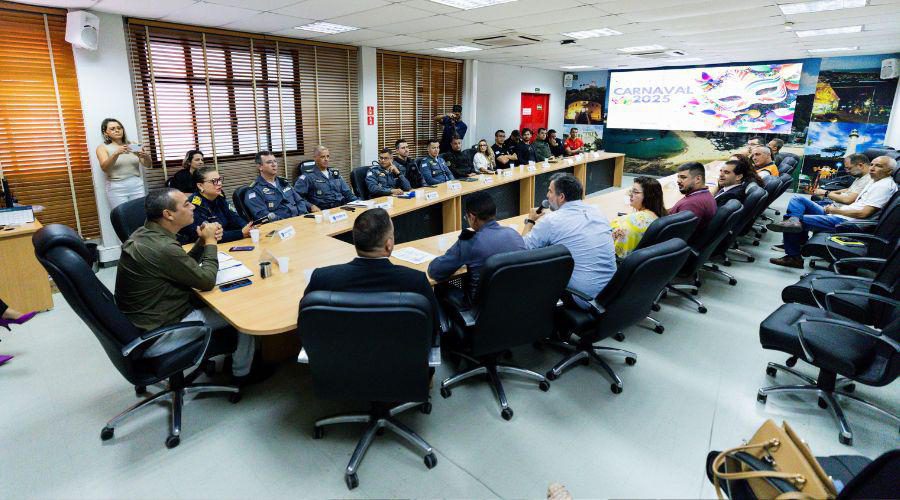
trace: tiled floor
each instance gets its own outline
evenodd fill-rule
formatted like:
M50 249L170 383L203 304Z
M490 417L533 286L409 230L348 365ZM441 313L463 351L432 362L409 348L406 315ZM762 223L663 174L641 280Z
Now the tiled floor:
M773 381L764 374L767 360L784 361L785 355L760 349L758 323L780 304L780 289L798 278L800 271L776 268L766 263L778 238L770 233L761 247L749 247L758 258L755 264L736 264L730 268L740 282L733 288L716 276L707 276L701 293L710 313L701 315L685 301L669 298L655 316L667 326L662 336L643 328L630 328L623 346L639 354L637 365L612 364L626 384L623 394L611 394L608 381L595 368L577 367L554 382L547 394L528 383L507 382L506 387L515 416L511 422L501 420L492 390L481 382L461 386L445 401L435 391L432 415L410 412L401 418L435 447L439 465L428 471L419 456L388 434L377 439L362 463L359 489L347 491L342 474L362 429L356 426L335 426L323 440L312 440L312 422L320 416L356 408L314 398L306 366L285 364L271 380L247 391L239 405L230 405L225 398L204 398L186 406L181 446L170 451L165 448L168 412L155 408L119 427L113 440L102 443L98 436L104 422L135 401L132 389L115 370L89 330L57 294L54 309L11 333L3 332L0 352L17 356L0 370L0 497L9 498L155 498L383 497L534 498L543 496L549 482L562 481L577 498L631 497L708 498L715 495L702 470L708 450L738 445L767 418L789 421L818 454L860 454L873 457L900 444L896 425L889 420L846 405L856 438L853 448L838 444L836 427L829 414L810 401L772 396L766 406L756 403L756 389ZM526 347L514 352L516 363L545 372L559 359L557 352ZM859 393L896 410L900 405L897 383L881 388L858 387ZM99 276L110 287L114 282L115 269L104 269ZM451 373L447 364L437 370L441 379Z

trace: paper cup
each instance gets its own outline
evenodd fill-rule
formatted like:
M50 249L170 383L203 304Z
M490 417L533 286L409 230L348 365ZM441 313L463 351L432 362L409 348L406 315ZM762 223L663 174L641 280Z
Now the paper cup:
M450 248L453 244L453 238L448 235L443 235L439 237L438 246L441 251L445 251Z
M321 224L323 221L323 215L318 213L316 214L314 214L314 219L316 224Z
M255 244L259 243L260 239L260 230L258 229L251 229L249 233L250 233L250 237L253 243Z
M281 273L288 273L289 267L289 257L278 257L277 260L278 265Z
M303 271L307 285L311 280L311 277L314 271L314 267L313 269L304 269Z

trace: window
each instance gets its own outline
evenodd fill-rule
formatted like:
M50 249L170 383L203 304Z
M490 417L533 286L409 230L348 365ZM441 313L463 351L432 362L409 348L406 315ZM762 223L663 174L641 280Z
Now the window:
M99 237L100 231L88 149L72 48L65 40L65 12L17 5L14 10L0 8L0 170L9 182L11 190L22 204L41 205L46 208L38 217L43 224L60 223L75 228L85 238Z
M410 154L417 157L426 155L428 142L440 138L441 127L432 121L435 116L450 112L453 105L461 103L463 83L463 61L459 60L410 55L378 50L377 55L379 130L379 146L393 148L397 139L404 138L409 141Z
M249 184L258 174L253 161L256 152L265 149L273 151L280 160L283 175L293 182L300 161L310 158L314 146L321 143L330 149L333 166L346 176L359 159L356 115L358 104L357 48L292 42L261 35L225 34L193 28L131 19L129 23L129 40L135 97L144 140L154 160L145 182L151 187L163 185L165 179L178 171L187 150L199 149L205 153L207 164L216 166L225 178L225 188L229 193L239 186Z

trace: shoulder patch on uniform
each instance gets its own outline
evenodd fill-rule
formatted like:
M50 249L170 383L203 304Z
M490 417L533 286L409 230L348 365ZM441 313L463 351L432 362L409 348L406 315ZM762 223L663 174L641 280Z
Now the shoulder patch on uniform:
M374 176L372 171L370 170L367 174L366 176L368 177L372 177Z
M256 193L254 192L250 192L248 195L248 199L251 199L256 198Z
M303 175L302 175L298 178L301 180L305 180L306 176L305 174Z
M195 205L200 206L202 203L202 201L199 196L193 196L191 200L191 203Z
M251 188L255 187L256 185L256 181L254 181L248 186Z

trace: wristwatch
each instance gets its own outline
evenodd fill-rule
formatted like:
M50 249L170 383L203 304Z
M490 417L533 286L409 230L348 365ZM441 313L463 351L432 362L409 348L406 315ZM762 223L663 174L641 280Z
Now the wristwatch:
M530 224L535 225L536 223L537 222L531 219L526 217L524 221L524 224Z

